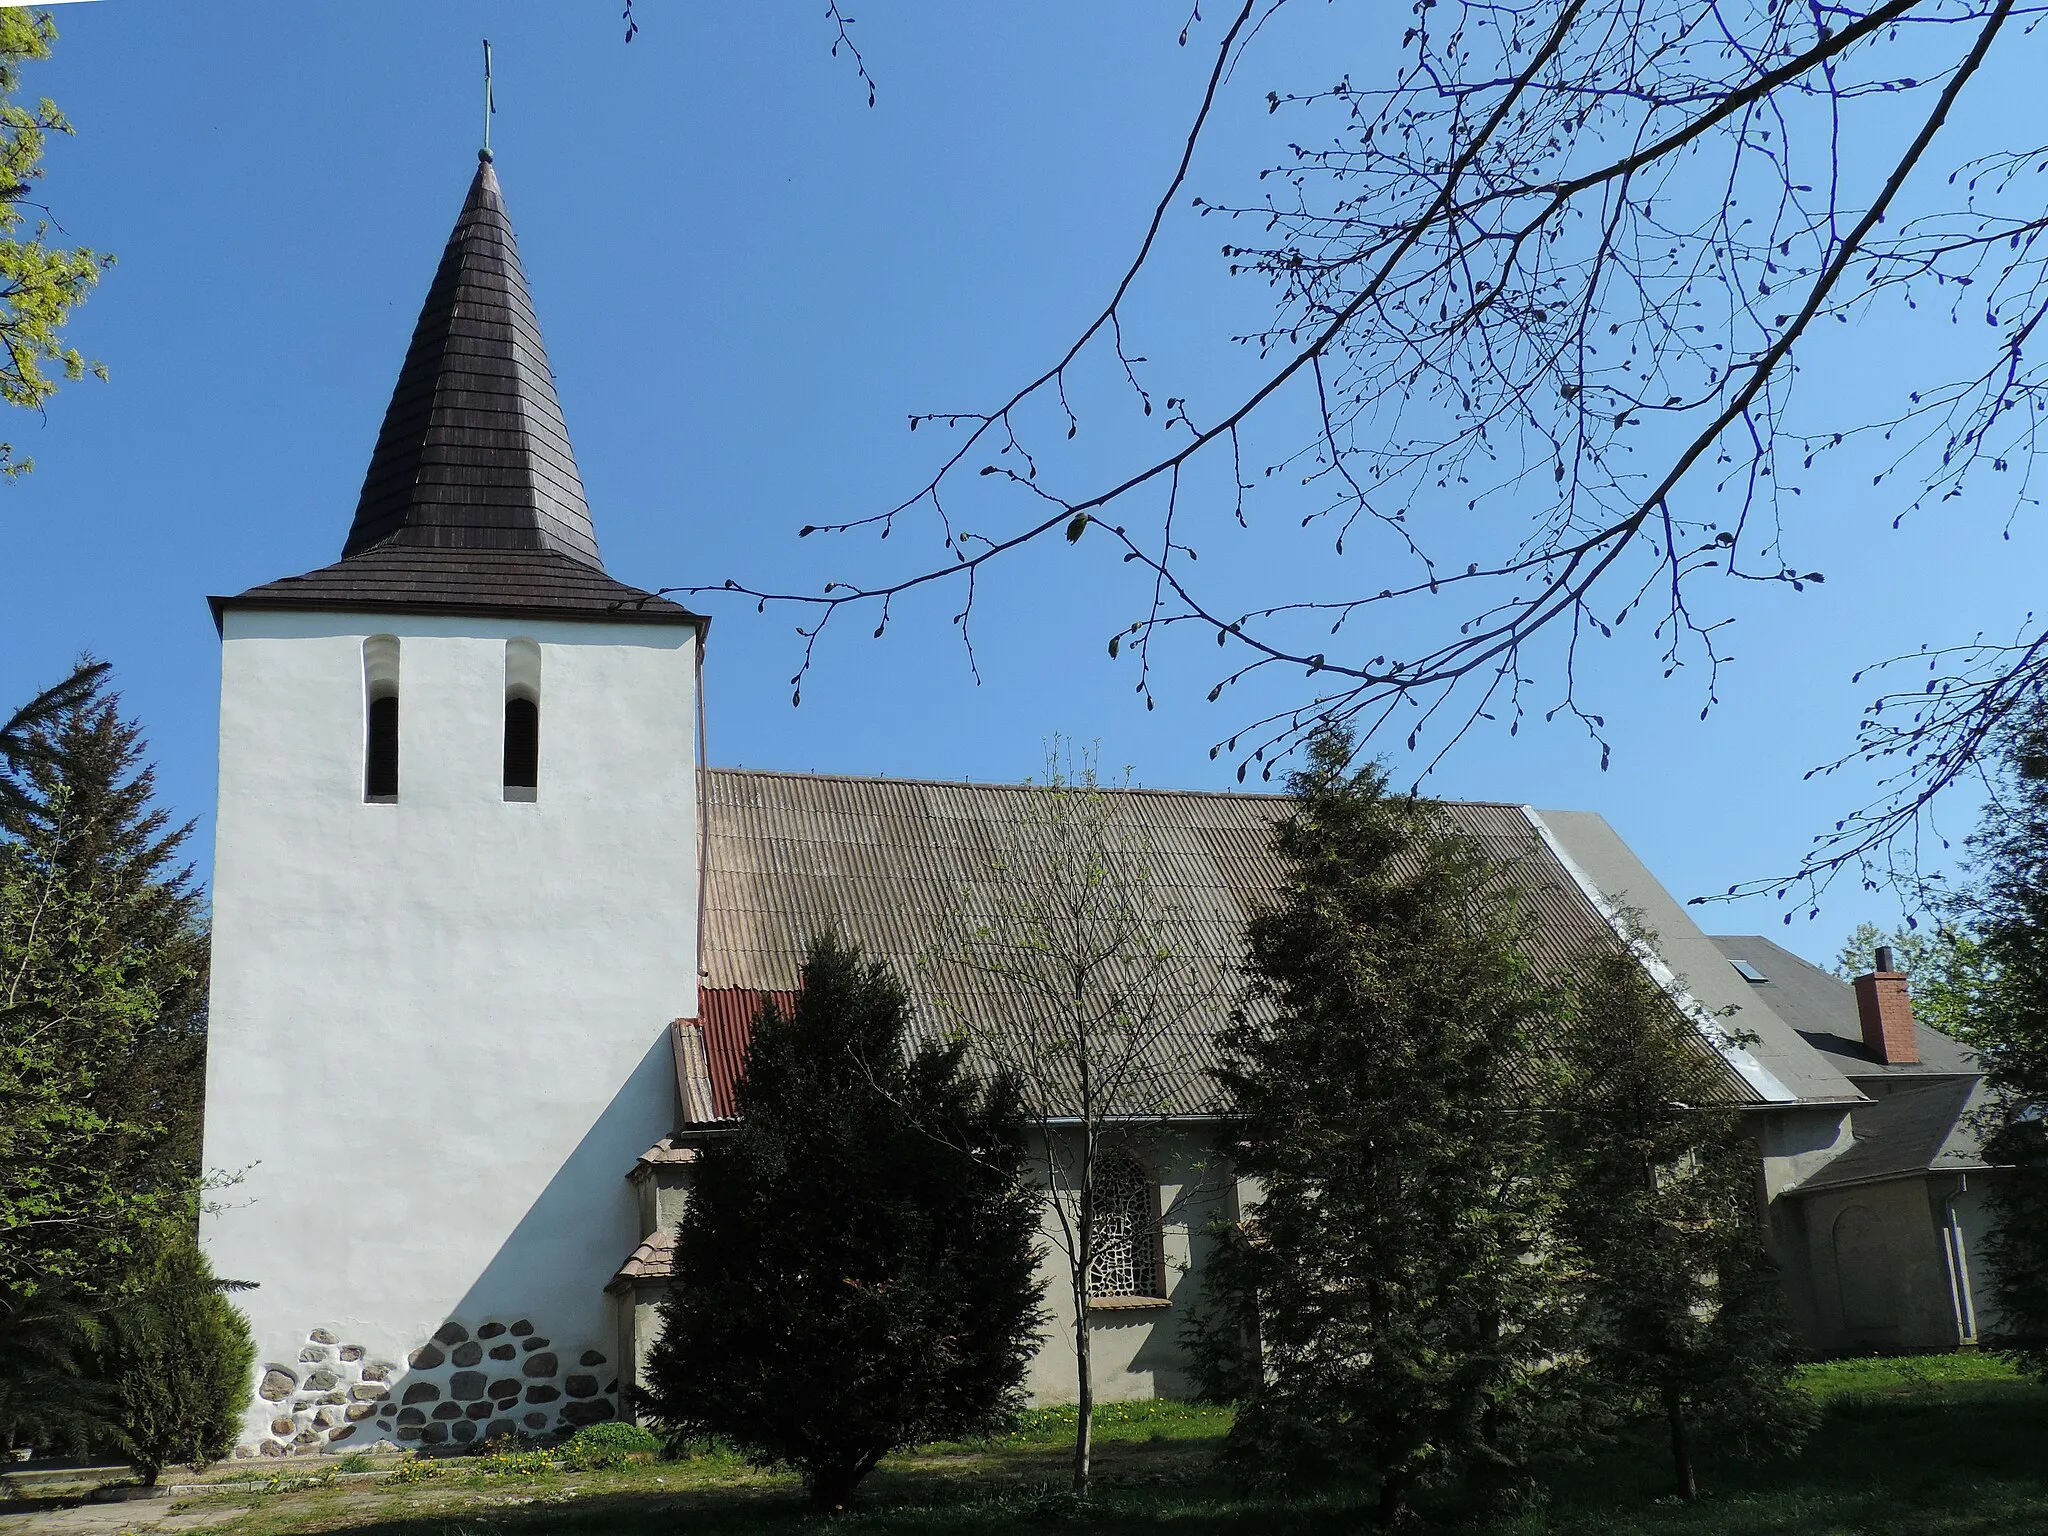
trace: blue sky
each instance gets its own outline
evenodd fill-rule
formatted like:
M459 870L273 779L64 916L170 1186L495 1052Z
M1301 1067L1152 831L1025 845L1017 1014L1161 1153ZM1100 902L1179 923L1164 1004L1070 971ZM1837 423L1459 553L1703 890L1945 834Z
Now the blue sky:
M934 443L904 430L911 412L980 405L1044 365L1112 284L1175 157L1206 59L1176 45L1187 2L1004 7L875 0L855 29L881 91L873 109L813 3L689 6L642 0L638 40L622 43L618 0L304 0L298 4L107 0L60 8L58 57L28 81L70 113L79 134L50 152L47 197L71 238L121 258L72 331L111 372L6 425L38 470L0 493L0 699L20 699L86 649L107 657L153 742L164 800L199 823L203 872L214 790L217 644L203 599L334 559L418 306L471 174L480 121L479 37L497 50L497 158L609 568L644 587L739 578L806 589L904 550L834 549L797 528L878 509L918 483ZM1566 726L1471 738L1431 781L1436 793L1600 810L1681 898L1790 867L1813 832L1852 806L1853 787L1800 780L1848 740L1868 690L1849 674L1890 651L2017 624L2043 565L2031 526L2000 542L2004 508L1960 506L1902 529L1846 475L1806 503L1792 558L1828 571L1824 588L1730 592L1734 663L1705 722L1697 679L1661 680L1653 654L1618 643L1593 663L1616 750L1611 770ZM1103 641L1142 606L1125 573L1084 547L1031 553L991 579L976 613L977 685L940 600L902 610L884 641L849 623L790 708L794 616L715 600L708 693L713 761L797 770L1014 780L1034 771L1049 731L1093 739L1145 784L1227 788L1231 771L1206 751L1235 722L1209 703L1201 646L1175 655L1150 713ZM1181 217L1137 314L1161 391L1222 391L1231 375L1202 345L1261 312L1261 291L1223 276L1218 231ZM1227 201L1277 148L1263 92L1328 82L1332 58L1372 60L1393 44L1348 8L1311 6L1312 19L1249 58L1190 189ZM1895 919L1894 900L1843 889L1786 931L1770 902L1708 912L1710 930L1768 932L1823 961L1858 918ZM1819 361L1823 388L1850 408L1896 385L1899 337L1874 324ZM1107 406L1085 415L1084 464L1113 466L1150 445ZM1284 582L1300 548L1250 539L1219 554Z

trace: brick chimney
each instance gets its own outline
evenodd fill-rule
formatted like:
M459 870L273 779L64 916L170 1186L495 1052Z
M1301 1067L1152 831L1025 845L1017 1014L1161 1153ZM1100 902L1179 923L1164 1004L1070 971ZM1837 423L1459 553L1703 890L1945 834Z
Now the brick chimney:
M1889 1064L1913 1064L1919 1061L1912 1008L1905 975L1895 970L1892 950L1886 946L1876 949L1874 971L1855 978L1853 982L1864 1044L1879 1061Z

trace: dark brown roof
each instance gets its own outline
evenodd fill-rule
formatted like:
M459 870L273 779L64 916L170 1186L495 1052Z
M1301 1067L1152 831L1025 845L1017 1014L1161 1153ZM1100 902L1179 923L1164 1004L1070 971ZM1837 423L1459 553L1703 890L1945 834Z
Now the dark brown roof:
M393 543L309 573L264 584L232 597L211 599L217 625L225 608L303 608L345 611L382 608L414 612L516 614L543 617L599 617L618 622L701 624L705 621L671 600L622 584L601 571L551 551L430 549Z
M829 926L890 967L908 989L924 1030L979 1038L1025 1028L1017 996L973 981L945 962L949 935L997 908L1000 863L1029 841L1035 810L1028 787L804 775L715 768L706 781L707 877L702 996L791 989L811 935ZM1239 996L1243 933L1248 916L1281 892L1284 871L1271 846L1271 827L1292 803L1280 796L1186 791L1112 790L1120 846L1144 857L1174 950L1188 961L1177 973L1178 996L1152 1045L1137 1114L1198 1115L1215 1111L1213 1031ZM1477 839L1524 886L1531 961L1539 972L1558 979L1587 947L1621 944L1614 931L1570 876L1519 805L1446 802L1439 807L1452 827ZM1759 1095L1729 1066L1722 1078L1732 1100L1754 1103ZM716 1062L721 1036L707 1029L706 1051Z
M601 570L597 542L494 167L482 159L427 296L371 459L344 558L390 542L435 548L553 550Z
M488 158L481 161L427 296L382 425L340 563L212 601L217 624L224 607L389 608L419 612L597 616L626 621L702 624L682 606L613 580L605 571L496 175Z

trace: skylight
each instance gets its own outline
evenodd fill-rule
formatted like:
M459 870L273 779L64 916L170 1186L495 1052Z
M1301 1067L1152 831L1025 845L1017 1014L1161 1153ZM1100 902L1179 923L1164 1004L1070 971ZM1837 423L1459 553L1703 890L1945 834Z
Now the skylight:
M1731 964L1746 981L1753 983L1765 983L1768 979L1764 974L1748 961L1741 959L1732 959Z

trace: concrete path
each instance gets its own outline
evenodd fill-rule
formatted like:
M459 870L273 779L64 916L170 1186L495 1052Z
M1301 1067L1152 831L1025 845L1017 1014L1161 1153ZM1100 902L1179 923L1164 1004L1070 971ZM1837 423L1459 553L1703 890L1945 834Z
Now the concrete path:
M174 1513L175 1498L155 1500L80 1505L68 1508L46 1508L0 1515L0 1536L120 1536L132 1532L176 1532L222 1523L237 1512L216 1507Z

